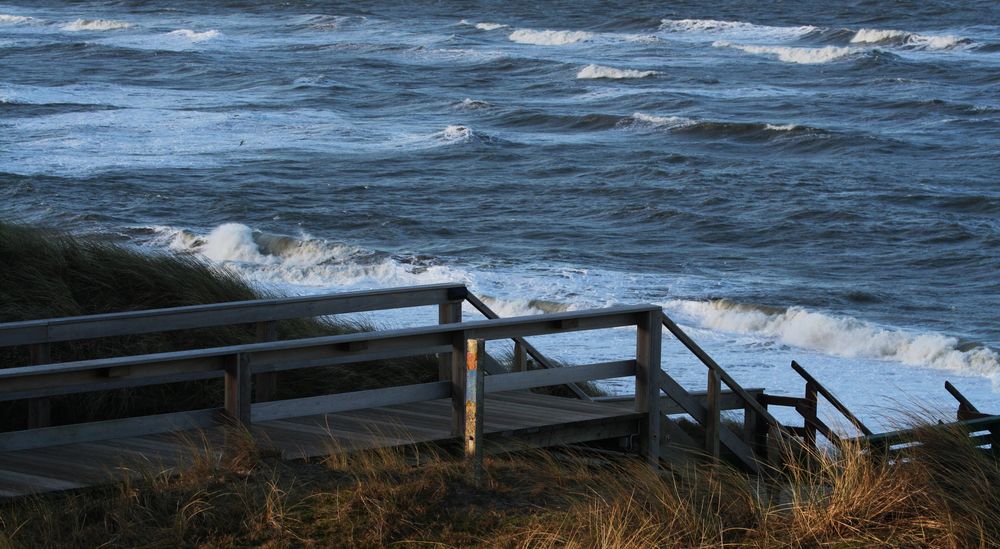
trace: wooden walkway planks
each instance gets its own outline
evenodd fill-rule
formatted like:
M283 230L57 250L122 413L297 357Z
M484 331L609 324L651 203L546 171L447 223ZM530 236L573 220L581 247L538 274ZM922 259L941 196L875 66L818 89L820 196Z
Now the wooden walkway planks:
M223 446L224 434L222 427L15 451L0 453L0 498L93 486L143 474L155 474L164 470L173 471L192 465L198 452L205 452L205 442L216 451ZM327 455L333 451L361 450L451 439L451 399L429 401L331 414L281 419L254 424L252 432L261 445L279 451L285 460ZM528 445L541 446L596 439L637 432L639 415L632 412L631 406L615 403L586 402L574 399L520 392L490 394L485 402L484 433L494 435L493 447L517 447L516 437L524 433Z

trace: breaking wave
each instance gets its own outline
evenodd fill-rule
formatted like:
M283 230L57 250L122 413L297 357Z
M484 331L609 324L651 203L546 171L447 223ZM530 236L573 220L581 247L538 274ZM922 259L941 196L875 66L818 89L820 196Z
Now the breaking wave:
M643 78L657 75L659 72L650 70L644 71L629 69L618 69L594 64L590 64L579 70L576 77L579 79L620 79Z
M936 333L913 333L901 330L885 328L852 317L831 315L795 307L778 309L739 304L724 300L706 301L675 300L665 304L666 308L688 317L703 327L714 330L772 338L791 346L840 357L877 359L989 377L1000 381L1000 354L988 347L964 345L956 338Z
M63 26L62 29L68 31L105 31L126 29L135 26L128 22L104 19L78 19Z
M856 44L880 44L916 47L928 49L949 49L970 42L966 39L951 35L924 35L897 30L864 29L860 29L853 36L849 42Z
M367 250L348 245L315 238L305 235L294 237L257 231L241 223L227 223L218 226L207 234L198 234L189 230L166 227L154 227L153 245L166 247L176 252L195 254L237 272L251 280L280 287L289 286L301 287L357 289L460 281L465 279L462 273L425 259L397 257L387 253Z
M179 29L166 33L170 36L184 38L193 42L199 42L212 39L219 36L219 32L213 29L208 31L198 32L188 29Z
M676 33L691 33L717 35L741 39L794 39L818 30L813 26L798 26L784 27L760 25L741 21L730 21L707 19L683 19L679 20L663 19L660 25L660 30Z
M738 44L725 41L715 41L712 46L723 48L734 48L750 54L765 55L775 55L781 61L789 63L806 64L819 64L835 61L855 53L854 49L848 47L828 46L816 48L777 46L765 46Z
M517 29L510 34L508 38L512 41L517 43L535 45L568 45L592 39L595 34L583 31L549 30Z
M0 24L29 24L37 20L35 18L26 16L20 16L5 14L0 14Z

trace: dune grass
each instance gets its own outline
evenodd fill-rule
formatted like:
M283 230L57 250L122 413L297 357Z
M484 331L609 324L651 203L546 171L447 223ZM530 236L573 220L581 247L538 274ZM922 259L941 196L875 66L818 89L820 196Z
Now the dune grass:
M815 452L797 466L784 468L768 480L752 477L724 465L706 465L679 470L656 471L637 460L568 449L526 452L486 458L484 486L474 487L464 462L435 447L371 450L300 462L284 462L265 455L250 441L224 452L192 444L198 464L174 476L150 471L118 485L22 499L0 505L0 547L235 547L428 546L463 547L823 547L996 547L1000 540L1000 464L971 445L964 433L929 429L903 460L890 461L852 445L835 452Z
M1000 468L997 461L972 446L964 433L937 428L921 431L920 442L899 459L888 460L859 446L810 453L799 446L777 449L788 457L784 466L762 477L751 477L723 463L655 471L637 460L565 449L511 454L487 458L484 486L471 485L465 464L447 451L432 447L366 451L347 454L332 448L328 458L295 463L278 460L246 435L227 437L240 443L222 449L191 441L192 467L179 471L141 470L120 484L0 502L0 547L329 547L334 546L643 547L1000 547ZM230 273L186 256L152 255L110 243L74 239L58 232L0 223L0 322L260 298L266 294ZM213 383L195 383L56 399L55 419L94 419L219 405L221 390ZM279 383L283 396L336 392L437 379L437 361L425 358L286 373ZM251 326L157 334L54 346L54 361L206 347L252 341L255 335ZM279 338L299 338L367 328L324 321L303 320L279 323ZM27 349L0 349L0 366L26 365ZM23 421L24 411L12 403L0 409L6 428Z

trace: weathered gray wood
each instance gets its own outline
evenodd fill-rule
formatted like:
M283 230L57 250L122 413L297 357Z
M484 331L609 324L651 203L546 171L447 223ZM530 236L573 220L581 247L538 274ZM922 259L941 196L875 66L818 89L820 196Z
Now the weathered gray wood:
M465 287L461 284L439 284L433 285L311 296L292 297L212 304L30 321L0 324L0 347L38 343L65 341L147 333L330 315L353 312L435 305L450 301L461 301L455 291Z
M515 346L520 346L526 354L531 356L542 368L552 369L560 367L558 363L551 361L546 357L535 347L522 338L518 337L514 337ZM501 317L476 296L470 292L466 297L466 301L470 304L488 319L493 320L498 319ZM585 392L582 388L574 384L571 384L566 386L576 397L582 400L589 401L593 398ZM515 347L515 362L517 359L517 347ZM526 355L524 367L526 368Z
M439 305L438 324L450 324L462 322L462 305L459 301L458 303L443 303ZM451 377L451 357L450 353L441 353L438 358L439 362L439 381L448 381Z
M955 417L959 420L973 419L989 415L983 413L975 406L952 384L948 381L945 381L945 388L960 404Z
M51 425L51 402L48 398L42 397L30 399L27 403L28 408L27 419L27 425L28 429L47 427ZM51 362L50 347L49 343L37 343L30 346L30 358L31 364L36 365L47 364Z
M515 340L514 345L512 367L512 371L517 372L522 372L527 371L527 353L523 341Z
M200 410L85 423L19 431L0 433L0 452L13 451L120 438L125 438L152 434L211 427L218 424L218 418L223 409L206 409Z
M464 436L465 424L465 397L466 385L467 349L468 338L464 337L464 333L453 334L453 348L451 354L452 359L451 380L451 425L452 435L460 438Z
M282 400L254 404L251 411L251 418L254 423L296 417L334 413L447 398L451 396L451 383L450 381L418 384L311 397Z
M636 374L636 362L632 360L628 360L576 366L547 370L535 370L524 372L514 372L488 376L485 381L487 393L510 391L560 385L591 380L605 379L632 376Z
M238 353L229 357L225 370L224 401L224 407L229 418L242 426L249 427L251 423L251 370L249 366L250 356Z
M714 459L720 458L720 439L719 435L721 428L721 407L719 406L720 380L715 370L709 368L707 375L706 420L704 424L705 434L705 445L708 455Z
M688 393L684 388L665 372L661 372L660 387L663 391L681 405L690 416L699 424L704 426L707 420L707 411L700 401ZM753 472L759 472L759 467L749 446L727 428L720 426L719 433L720 443L732 452L746 468Z
M661 354L662 336L661 318L663 312L657 308L640 315L636 325L636 356L635 411L645 414L645 420L641 425L641 450L650 464L655 467L659 467L660 449L661 414L659 409L660 397Z
M803 418L804 436L804 443L806 447L815 450L816 444L817 427L819 422L817 413L818 403L818 392L816 383L807 381L803 401L801 405L795 408Z
M720 393L720 410L732 410L743 409L745 405L742 400L738 395L727 389L723 389ZM680 414L686 413L683 408L674 401L669 396L661 395L660 400L660 406L661 414L667 415ZM594 402L609 403L633 403L635 399L634 393L630 395L598 396L594 397ZM697 390L695 391L689 391L689 395L699 399L704 402L707 392L703 390ZM763 393L764 389L758 388L746 388L745 390L750 394L755 396Z
M483 448L484 444L483 431L485 392L484 378L485 372L482 367L482 362L486 355L485 339L471 339L466 342L465 405L464 432L464 440L465 458L470 464L474 486L481 486L483 481Z
M639 434L639 424L643 416L633 413L627 415L608 418L587 419L531 428L512 429L498 432L487 430L489 434L486 439L486 454L494 454L524 450L530 448L536 448L567 445L579 443L631 437Z
M559 326L559 321L569 318L580 318L579 326L572 329L587 330L633 325L638 315L658 308L651 306L631 306L484 321L466 322L441 326L434 326L240 345L216 348L64 363L52 365L0 369L0 387L11 392L60 384L81 384L100 380L104 376L93 371L109 368L131 366L129 378L223 369L223 357L236 353L252 355L255 363L267 364L303 360L312 360L354 353L358 361L368 352L446 345L458 334L464 333L478 339L506 339L520 334L537 335L560 333L567 330ZM351 344L364 343L365 349L352 351ZM60 379L54 383L47 376L59 374Z
M253 384L254 386L254 400L257 402L265 402L273 399L277 389L277 374L274 372L264 372L254 376ZM277 321L266 321L256 323L256 340L259 342L268 342L278 340L277 325Z
M871 435L872 431L859 419L838 399L807 371L795 361L791 362L792 369L798 373L805 380L814 384L816 390L832 405L843 415L859 430L865 435Z
M696 343L671 319L665 314L661 313L663 325L690 351L707 367L716 371L723 383L740 396L746 405L750 407L766 422L777 429L781 429L781 423L770 414L753 396L748 393L709 355Z
M915 428L899 430L859 437L846 442L866 442L871 445L888 446L909 443L915 439L918 433L939 430L963 429L971 433L1000 428L1000 415L994 415L979 418L936 425L928 425Z

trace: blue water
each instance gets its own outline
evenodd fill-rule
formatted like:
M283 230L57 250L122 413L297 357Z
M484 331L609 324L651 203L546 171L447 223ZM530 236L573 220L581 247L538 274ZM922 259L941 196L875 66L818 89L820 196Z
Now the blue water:
M786 363L796 357L853 405L862 407L880 394L924 404L951 406L940 385L950 378L984 408L1000 409L1000 182L1000 6L995 2L727 2L525 2L469 3L197 2L0 3L0 217L48 224L149 249L199 254L282 291L300 293L457 280L467 282L508 315L640 301L663 304L744 382L782 392L802 392ZM598 359L610 346L581 338L559 346L569 359ZM703 371L677 353L673 368L690 384L703 383Z

